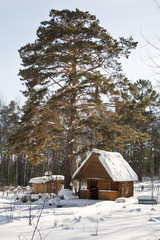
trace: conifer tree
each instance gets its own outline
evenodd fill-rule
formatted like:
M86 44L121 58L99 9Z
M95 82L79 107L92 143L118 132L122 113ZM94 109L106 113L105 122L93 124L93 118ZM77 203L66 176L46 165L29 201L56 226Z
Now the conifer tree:
M142 176L144 172L144 168L146 160L146 158L149 163L149 165L150 171L149 169L148 174L150 174L154 172L154 160L157 155L156 152L155 145L154 147L155 138L153 133L155 128L155 123L157 122L158 118L158 117L160 98L159 94L153 89L152 83L148 80L139 79L135 84L136 88L137 87L138 91L137 95L135 97L135 101L139 102L139 108L141 113L144 118L145 116L145 121L137 121L136 128L140 129L141 132L146 133L148 134L148 138L146 142L141 141L137 144L139 148L137 149L139 154L139 160L138 164L139 168L138 175L139 175L139 179L142 180Z
M54 9L50 11L50 20L42 22L37 31L37 38L34 43L25 45L19 51L23 67L19 73L21 80L26 88L23 93L27 100L25 105L20 128L15 137L18 144L15 148L25 150L32 159L43 159L46 147L57 148L55 139L63 140L63 147L65 154L65 188L70 188L71 177L75 168L75 156L87 149L95 146L108 150L113 148L113 144L117 135L113 134L114 132L123 133L118 124L117 119L118 115L115 111L115 101L121 101L123 93L130 91L130 85L128 80L124 77L119 60L122 56L128 58L131 50L135 48L137 43L133 41L132 36L127 39L122 37L117 40L112 37L99 23L95 16L77 9L74 11L65 10L59 11Z
M121 106L120 110L119 115L122 115L121 120L124 124L128 124L133 129L137 132L142 133L130 142L130 147L128 147L129 151L133 153L129 157L132 165L137 171L138 176L140 181L142 181L142 177L144 173L145 164L146 162L150 169L147 173L151 172L151 167L153 171L155 154L156 150L152 150L156 148L152 145L155 140L153 133L153 129L155 132L155 126L157 125L159 104L160 100L159 95L153 88L152 83L148 80L141 79L133 83L135 87L130 101L127 100L124 105ZM127 155L127 150L126 153Z

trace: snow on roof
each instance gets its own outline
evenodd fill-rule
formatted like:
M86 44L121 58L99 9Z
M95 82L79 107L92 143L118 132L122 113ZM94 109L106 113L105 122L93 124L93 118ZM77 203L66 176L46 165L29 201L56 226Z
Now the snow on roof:
M114 181L134 181L138 180L137 174L136 174L127 162L120 153L116 152L108 152L103 150L93 149L88 155L81 165L76 171L73 175L73 178L77 175L82 168L89 159L94 152L98 157L99 160L105 169L112 179Z
M60 180L64 180L64 176L62 175L50 175L52 176L47 176L37 177L30 179L29 183L46 183L52 181Z

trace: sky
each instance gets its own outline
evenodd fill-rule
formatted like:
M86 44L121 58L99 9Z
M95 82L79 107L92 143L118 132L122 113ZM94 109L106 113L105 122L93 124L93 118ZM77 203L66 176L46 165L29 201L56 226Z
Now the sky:
M49 13L51 9L56 9L60 10L65 9L74 10L77 8L83 11L88 11L100 20L100 25L104 28L115 38L123 37L127 38L131 36L133 37L134 41L139 41L136 50L133 50L128 60L122 59L121 61L123 65L123 70L126 75L131 81L135 81L139 79L149 79L155 87L157 84L157 76L150 65L153 65L153 59L158 64L158 50L156 50L147 43L147 41L151 42L155 47L159 45L160 30L159 26L160 14L160 10L154 0L72 0L8 0L2 0L0 4L0 75L0 99L6 104L13 100L22 104L24 103L24 98L21 92L24 88L21 83L20 78L18 75L19 69L22 68L21 61L18 51L20 48L28 43L33 43L36 39L36 31L42 21L49 20Z

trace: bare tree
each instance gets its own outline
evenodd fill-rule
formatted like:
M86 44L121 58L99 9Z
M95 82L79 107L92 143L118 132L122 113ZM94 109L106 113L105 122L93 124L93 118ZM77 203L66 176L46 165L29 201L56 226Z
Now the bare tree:
M142 32L141 34L146 43L148 59L148 61L144 63L152 70L154 78L158 84L159 87L160 81L159 77L160 73L160 65L159 61L160 55L160 39L158 36L157 39L157 43L155 43L147 38ZM157 8L160 10L160 0L153 0L155 3ZM152 54L151 52L152 50Z
M160 1L158 0L154 0L154 1L158 7L159 9L160 7Z

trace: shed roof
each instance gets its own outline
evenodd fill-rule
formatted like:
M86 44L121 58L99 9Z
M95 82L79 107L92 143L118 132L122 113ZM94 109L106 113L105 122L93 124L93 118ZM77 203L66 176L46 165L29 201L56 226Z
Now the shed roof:
M134 181L138 180L137 174L134 171L120 153L116 152L109 152L102 150L94 149L90 152L89 152L86 158L82 163L81 165L76 171L73 175L73 178L75 178L82 168L90 158L92 154L96 154L99 160L105 169L112 179L114 181Z
M64 180L64 176L62 175L50 175L52 176L47 176L37 177L30 179L29 183L45 183L53 181L62 180L63 181Z

